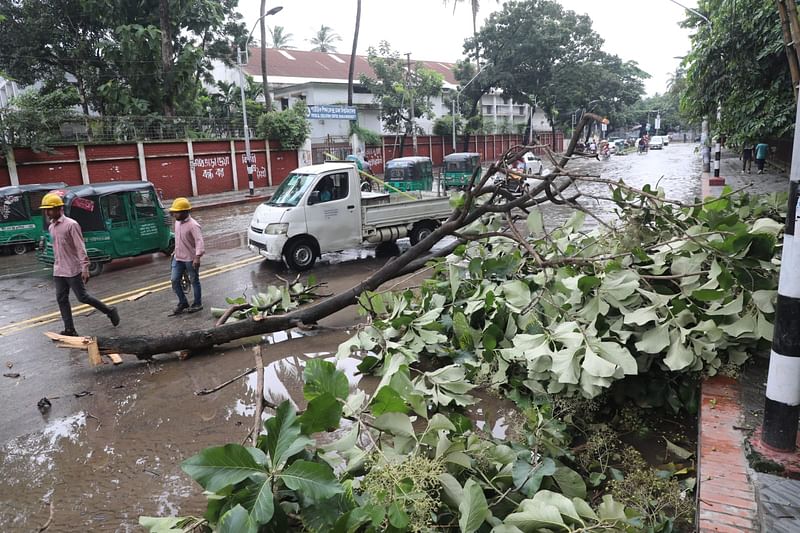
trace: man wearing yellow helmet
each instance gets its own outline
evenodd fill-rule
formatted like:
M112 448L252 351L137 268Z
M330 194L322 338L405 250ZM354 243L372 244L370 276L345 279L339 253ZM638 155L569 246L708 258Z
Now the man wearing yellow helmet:
M175 237L175 247L172 264L171 277L172 287L178 298L178 304L170 315L177 315L185 312L192 313L202 310L202 296L199 275L200 259L204 253L204 243L200 224L190 216L191 205L188 199L180 197L174 200L169 210L175 219L174 233ZM192 284L193 302L190 307L180 282L183 272L188 272Z
M80 303L88 304L107 315L115 327L119 324L120 319L116 308L108 306L92 296L86 291L85 284L89 278L89 262L80 226L77 222L63 214L64 201L59 194L52 192L44 195L40 206L50 221L48 229L52 239L54 261L53 273L56 290L56 296L65 329L60 333L64 335L77 336L74 324L69 297L70 288Z

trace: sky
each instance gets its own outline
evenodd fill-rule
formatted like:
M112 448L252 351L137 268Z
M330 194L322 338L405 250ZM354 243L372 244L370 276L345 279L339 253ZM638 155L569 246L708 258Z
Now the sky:
M685 18L685 10L669 0L558 0L566 8L591 17L594 29L604 40L603 50L627 60L632 60L653 77L644 82L647 95L665 92L668 76L673 73L690 48L689 32L679 27L678 23ZM403 54L411 52L412 59L451 62L464 58L463 41L473 33L470 1L458 2L454 12L452 0L445 5L442 0L362 0L362 14L357 53L365 56L370 46L377 47L380 41L387 40L393 49ZM293 36L290 42L295 49L309 50L313 47L309 42L321 25L328 26L343 39L336 43L338 53L350 53L355 24L356 0L267 0L267 9L280 5L284 8L279 13L265 18L269 26L280 25ZM258 21L261 0L240 0L238 11L249 29ZM491 0L481 0L478 26L494 11L501 9L501 4ZM680 0L681 4L694 8L698 5L696 0ZM260 35L257 26L253 38L258 39Z

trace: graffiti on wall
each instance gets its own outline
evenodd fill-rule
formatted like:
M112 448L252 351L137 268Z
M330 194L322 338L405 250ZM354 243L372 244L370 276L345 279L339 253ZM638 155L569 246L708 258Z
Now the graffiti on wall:
M204 179L211 180L215 178L223 178L225 175L225 168L230 166L230 156L218 156L214 157L206 157L196 158L192 160L192 165L197 169L202 169L200 174Z

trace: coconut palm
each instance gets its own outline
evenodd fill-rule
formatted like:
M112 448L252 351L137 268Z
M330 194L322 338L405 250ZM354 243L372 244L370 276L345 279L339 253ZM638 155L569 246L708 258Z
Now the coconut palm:
M269 29L272 41L272 47L278 49L290 49L295 48L290 43L293 37L293 34L286 32L283 26L277 25Z
M348 76L348 106L353 106L353 85L355 62L356 58L357 44L360 26L361 8L361 0L357 0L357 6L356 21L351 55Z
M309 40L314 47L311 51L324 52L336 52L336 48L333 43L337 41L341 41L341 37L337 34L329 27L325 25L322 25L313 38Z
M473 35L475 36L476 44L476 64L479 59L479 52L477 42L477 17L480 6L480 0L469 0L471 5L473 26ZM454 13L458 3L468 1L466 0L443 0L443 2L446 6L450 1L453 1ZM500 0L495 1L499 4Z

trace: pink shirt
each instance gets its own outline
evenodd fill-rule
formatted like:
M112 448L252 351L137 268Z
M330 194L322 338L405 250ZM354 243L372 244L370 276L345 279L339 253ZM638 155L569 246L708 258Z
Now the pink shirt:
M53 275L59 277L73 277L88 271L90 262L86 250L80 226L74 219L62 215L60 218L51 223L48 229L51 236L54 253L54 260Z
M197 257L204 255L204 243L199 223L190 216L183 221L176 220L174 228L175 240L175 249L174 251L175 259L179 261L192 261Z

